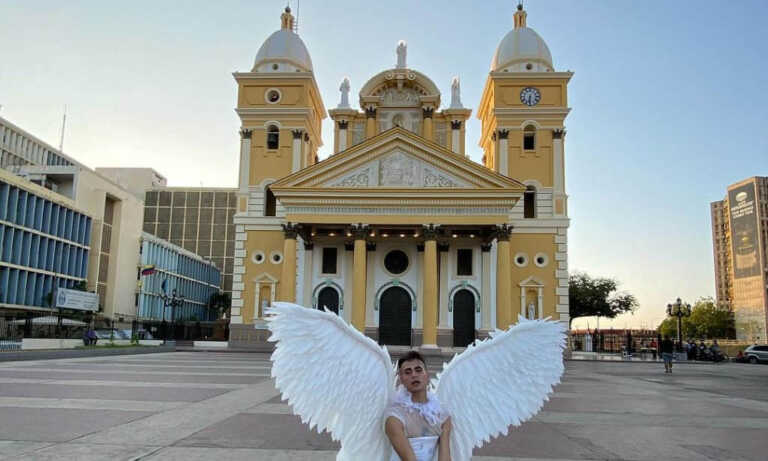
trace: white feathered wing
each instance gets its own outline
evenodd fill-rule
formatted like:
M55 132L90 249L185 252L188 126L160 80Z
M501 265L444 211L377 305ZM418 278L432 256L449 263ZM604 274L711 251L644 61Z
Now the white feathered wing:
M538 413L564 371L562 352L565 346L565 327L562 323L546 320L527 320L521 317L518 324L503 332L498 330L488 339L470 346L462 353L451 360L437 376L435 391L443 408L448 411L452 418L451 456L454 461L468 461L471 457L473 448L481 446L492 438L502 434L507 435L509 425L517 426Z
M272 333L268 341L277 342L272 357L272 376L276 381L276 386L304 423L328 431L334 440L340 441L342 447L337 457L338 461L364 460L378 461L388 460L390 445L382 429L383 413L394 394L394 369L387 350L359 332L333 313L305 308L294 304L278 302L269 313L275 314L268 318L268 326Z

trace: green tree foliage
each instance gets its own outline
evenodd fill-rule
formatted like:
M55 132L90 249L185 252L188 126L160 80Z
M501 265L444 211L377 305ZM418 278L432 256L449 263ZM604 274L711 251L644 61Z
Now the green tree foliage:
M682 336L684 340L691 338L699 339L702 338L731 338L735 336L734 323L733 315L731 311L717 306L712 297L703 297L696 302L692 309L691 316L682 319ZM668 335L672 338L677 338L677 318L673 317L669 317L662 322L657 329L662 336Z
M209 299L209 308L216 310L216 318L220 318L222 314L230 309L231 305L231 299L228 293L212 293Z
M636 298L631 294L617 291L619 283L614 279L608 278L593 278L585 273L575 273L570 276L569 285L569 311L571 321L577 317L596 316L614 318L618 315L627 312L632 312L639 306Z

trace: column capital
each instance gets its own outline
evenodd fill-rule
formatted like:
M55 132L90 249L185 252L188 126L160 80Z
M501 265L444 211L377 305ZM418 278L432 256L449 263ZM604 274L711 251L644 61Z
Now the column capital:
M366 118L370 119L371 118L376 118L376 116L377 110L375 106L369 106L365 109L366 117Z
M564 136L566 132L564 129L555 129L553 130L552 131L553 139L562 139Z
M349 122L346 120L340 120L337 122L339 130L346 130L348 127Z
M460 120L452 120L451 123L451 127L453 130L457 130L461 129L462 123L462 121Z
M498 137L501 141L502 140L508 139L509 131L510 130L504 129L499 129L498 132Z
M301 139L304 133L303 130L297 129L296 130L292 130L293 138L294 140Z
M251 139L252 135L252 130L243 128L245 129L241 129L239 133L241 137L241 139Z
M287 239L296 239L299 232L302 226L299 224L293 224L289 222L281 225L284 233L284 237Z
M369 232L369 227L359 223L358 225L354 225L350 226L349 231L352 235L355 240L365 240Z
M495 231L496 238L500 241L509 241L511 233L512 233L513 227L512 225L503 224L497 227Z
M377 247L375 242L367 242L366 245L366 251L371 252L377 251L376 250Z
M437 246L438 252L448 252L450 249L450 245L447 243L438 243Z
M432 107L424 107L422 108L423 118L429 118L429 119L433 118L434 110L434 108Z
M436 240L439 230L440 229L433 224L429 224L428 226L423 226L422 232L425 241L428 240Z

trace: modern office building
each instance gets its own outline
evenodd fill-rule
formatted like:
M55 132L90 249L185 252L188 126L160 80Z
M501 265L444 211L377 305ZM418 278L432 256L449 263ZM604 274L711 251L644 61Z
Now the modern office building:
M221 272L212 262L194 253L147 233L142 233L140 277L140 291L137 295L138 313L139 321L151 320L160 321L164 319L168 321L212 321L217 319L217 312L209 307L212 294L219 293L221 285ZM178 297L183 297L183 303L177 307L169 306L163 296L171 296L175 289ZM153 267L154 272L148 275L141 276L141 268Z
M76 164L76 162L49 145L32 136L6 119L0 117L0 168L14 171L18 167L26 165L70 166Z
M155 188L161 188L167 186L167 179L155 170L151 168L126 168L98 167L94 170L100 174L105 176L125 189L131 192L141 200L144 200L146 191Z
M162 187L146 191L143 231L161 238L212 261L221 272L222 276L221 288L224 293L231 294L234 262L235 230L233 221L236 205L236 188L227 188Z
M54 288L73 288L87 281L91 250L92 218L87 212L77 207L74 201L53 192L0 169L0 317L24 316L31 311L52 311Z
M727 189L727 194L723 200L711 203L713 246L717 300L719 305L729 306L734 312L737 340L765 342L768 329L768 177L752 177L731 185Z

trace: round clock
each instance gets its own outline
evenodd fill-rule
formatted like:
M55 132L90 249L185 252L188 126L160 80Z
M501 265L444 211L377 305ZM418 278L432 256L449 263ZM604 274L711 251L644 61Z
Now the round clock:
M540 99L541 99L541 95L538 89L531 87L526 87L521 90L520 97L521 102L529 106L533 106L539 103Z

